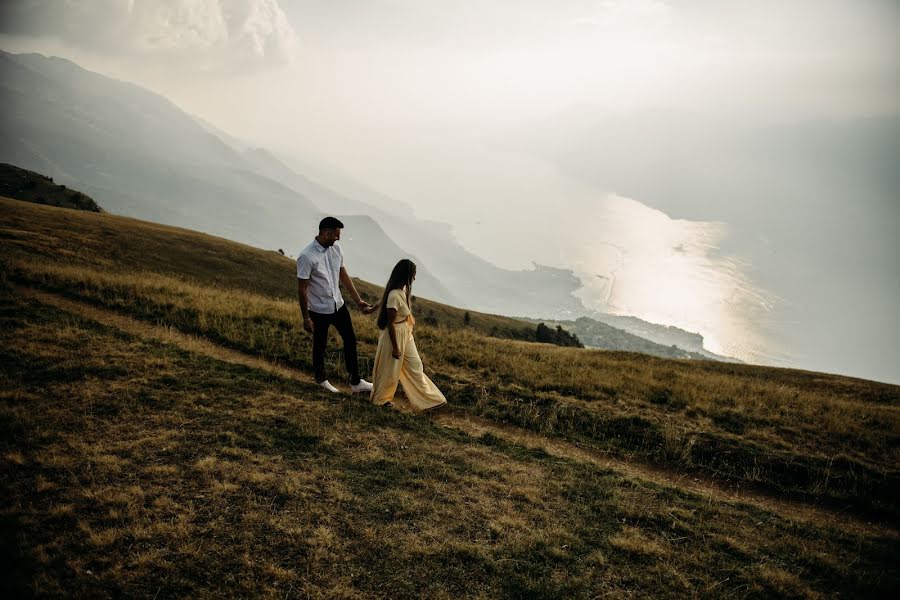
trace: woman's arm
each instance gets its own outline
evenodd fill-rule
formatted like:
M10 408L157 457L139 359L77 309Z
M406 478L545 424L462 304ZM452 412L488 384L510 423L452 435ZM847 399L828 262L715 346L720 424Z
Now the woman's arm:
M387 308L387 315L388 321L387 326L392 348L392 356L396 359L400 359L400 354L395 327L395 322L397 318L397 310L393 308Z

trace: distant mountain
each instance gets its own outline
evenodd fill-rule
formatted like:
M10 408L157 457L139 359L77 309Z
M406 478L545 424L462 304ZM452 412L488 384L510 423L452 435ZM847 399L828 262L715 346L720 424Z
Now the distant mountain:
M302 173L319 184L340 194L360 201L396 216L413 216L414 208L407 203L382 193L359 181L351 175L336 167L311 156L299 155L295 152L279 152L275 148L275 153L295 171Z
M489 313L573 321L589 312L573 294L582 284L571 271L538 265L527 271L504 270L469 252L456 241L448 225L416 219L412 208L370 189L338 171L320 165L309 167L315 176L305 175L270 151L247 144L197 117L190 116L166 99L143 88L86 71L70 61L33 54L17 55L0 52L0 109L0 160L51 175L57 183L85 191L111 212L198 230L268 249L281 248L293 256L313 238L319 218L329 213L342 219L346 226L342 240L351 274L381 285L398 259L410 257L420 266L416 294L442 302ZM702 338L671 328L667 338L651 327L644 333L665 346L676 344L691 352L702 353ZM612 325L635 333L635 324Z
M582 284L570 271L537 265L530 271L513 271L500 268L472 254L456 241L448 225L416 219L410 209L356 183L346 183L346 178L339 179L338 183L348 185L353 193L386 205L387 210L350 194L339 193L299 174L272 153L262 148L246 148L242 153L259 172L300 192L320 207L337 214L368 215L369 219L352 220L356 224L345 232L360 249L359 255L409 257L437 278L419 278L420 292L441 301L497 314L536 315L559 318L572 317L585 312L585 308L572 294ZM404 254L400 247L413 251ZM384 262L378 266L384 272ZM370 230L373 226L378 228L377 232Z
M570 294L581 284L569 271L537 267L528 271L510 271L499 268L463 249L445 226L416 220L411 209L332 171L328 176L355 193L339 193L296 171L267 150L254 148L179 109L167 99L142 88L89 72L66 60L33 54L17 55L0 52L0 109L0 160L52 175L56 181L85 191L114 213L191 228L265 248L282 248L294 254L314 236L317 222L325 213L337 216L346 223L347 256L350 273L377 283L383 281L398 258L412 257L421 267L417 293L440 301L496 313L562 317L582 314L586 309Z
M332 214L363 214L373 207L334 194L290 170L263 150L238 150L210 131L210 126L197 121L164 98L136 86L99 76L63 59L0 53L0 105L4 111L0 131L0 159L53 175L56 181L83 190L96 198L112 212L203 231L265 248L285 248L294 255L313 238L323 211L309 197L314 196ZM358 230L346 232L361 242L359 254L348 254L350 273L376 281L386 278L393 261L409 254L396 246L373 221L363 219ZM451 302L457 299L421 264L419 288L423 294Z
M330 214L368 214L375 216L383 217L387 214L372 205L335 192L296 172L269 151L263 148L248 148L241 153L243 157L253 168L257 172L275 181L282 183L299 193Z
M0 163L0 196L40 204L93 212L103 212L94 200L89 196L77 190L73 190L64 185L54 182L52 178L8 164Z
M704 348L704 339L702 335L686 331L677 327L657 324L648 322L633 316L614 315L596 312L591 314L592 319L586 317L578 320L588 325L595 321L605 324L665 347L676 347L691 354L690 358L702 358L728 362L741 363L742 361L710 352Z
M131 84L115 81L84 70L68 61L36 55L12 55L0 52L0 105L4 114L0 128L0 159L54 176L56 180L85 191L112 212L204 230L269 248L297 237L283 224L305 219L319 210L312 203L283 186L253 173L239 154L165 99Z
M734 359L717 355L703 349L703 340L702 336L673 327L658 325L633 317L622 317L613 315L597 314L595 318L581 317L573 321L545 321L550 326L560 326L575 335L586 347L610 350L637 352L667 358L696 359L708 359L729 362L742 362Z
M382 287L386 283L392 269L399 259L407 257L417 264L417 274L415 286L417 294L446 303L455 297L427 267L427 265L395 244L374 219L365 215L341 216L344 227L340 243L346 255L354 257L352 273L367 273L366 280Z

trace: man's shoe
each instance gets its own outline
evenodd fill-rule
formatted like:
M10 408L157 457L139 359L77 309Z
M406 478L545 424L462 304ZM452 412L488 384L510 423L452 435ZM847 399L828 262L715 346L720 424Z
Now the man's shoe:
M373 387L372 383L368 382L364 379L360 379L359 383L351 385L351 393L367 393L372 391Z
M332 393L340 393L338 389L333 386L327 379L317 384L325 390Z

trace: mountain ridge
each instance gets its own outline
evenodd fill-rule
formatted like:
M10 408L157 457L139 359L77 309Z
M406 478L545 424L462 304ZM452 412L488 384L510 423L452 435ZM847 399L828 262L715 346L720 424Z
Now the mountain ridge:
M420 293L441 301L484 312L548 319L574 319L589 312L572 293L582 284L570 270L536 265L531 270L513 271L502 269L462 248L445 225L421 222L392 204L386 210L332 190L297 172L269 150L246 145L235 147L241 141L184 112L164 97L132 83L111 80L64 59L4 53L0 54L5 76L0 86L5 117L0 128L0 159L52 175L59 181L85 191L113 212L202 231L262 247L300 250L314 234L317 221L326 213L336 214L349 223L347 256L350 272L375 282L383 280L391 265L400 258L413 256L420 265ZM368 218L355 218L354 211L365 211Z

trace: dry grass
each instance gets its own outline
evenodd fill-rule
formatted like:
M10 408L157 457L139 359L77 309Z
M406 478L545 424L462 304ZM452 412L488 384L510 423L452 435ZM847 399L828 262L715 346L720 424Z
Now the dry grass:
M469 329L419 326L418 343L437 382L451 393L451 401L478 414L610 450L629 453L756 484L852 504L864 510L896 512L899 420L892 386L849 380L867 392L856 397L840 387L808 386L809 373L659 359L640 355L572 349L490 338ZM296 303L233 289L214 287L159 273L126 273L78 266L16 262L14 277L190 333L285 364L309 370L309 338L299 327ZM364 369L374 354L377 331L371 318L356 317L356 327ZM333 353L329 360L332 373L342 372L340 355ZM778 379L774 383L766 376L771 370ZM786 382L796 372L796 382ZM825 382L836 377L820 376Z
M511 320L473 313L473 327L463 327L460 309L433 327L419 323L417 339L436 382L452 394L451 402L477 414L610 451L639 455L649 459L870 511L898 516L896 499L900 494L900 387L817 373L708 362L665 360L637 354L570 349L484 337L485 329L506 326ZM193 232L107 215L95 215L0 200L4 210L0 237L17 279L84 299L302 369L309 369L309 338L300 330L291 263L284 257ZM377 336L373 318L355 317L363 368L369 366ZM342 373L340 354L329 356L331 373ZM419 300L416 310L455 310ZM358 283L370 297L378 297L377 287Z
M5 388L24 392L0 405L4 493L0 514L13 532L5 550L18 575L12 591L81 597L220 596L394 598L594 597L598 595L707 596L878 594L897 584L892 551L897 540L800 525L748 507L719 503L617 476L609 471L524 450L489 437L478 441L417 418L378 409L361 400L335 402L313 388L128 336L55 310L6 296L1 303L4 349L17 339L29 339L28 347L5 351L1 375ZM84 361L84 347L91 348L91 361Z
M0 197L0 240L7 255L44 259L62 264L79 265L114 271L163 273L212 286L296 302L295 262L274 251L266 251L193 231L109 214L95 215L73 210L61 211L54 208L24 203ZM466 311L470 316L469 328L483 333L519 331L522 327L534 332L534 325L516 319L464 310L424 299L417 299L420 316L430 315L440 324L463 328ZM363 296L374 302L382 297L380 286L356 279L356 285ZM298 239L298 247L306 246L305 234Z
M562 460L487 436L476 440L420 419L376 409L361 400L335 402L309 386L127 335L14 296L4 285L0 312L3 359L0 375L0 462L4 556L18 575L5 583L14 592L80 596L453 597L740 596L878 595L897 587L897 537L788 521L756 508L719 502L613 474L590 464ZM418 328L426 365L458 407L575 441L778 486L776 465L802 465L813 479L783 485L822 498L839 497L895 512L895 497L869 484L877 480L896 486L897 388L869 382L786 370L660 360L638 355L586 351L492 339L464 327ZM87 300L297 367L308 368L309 340L299 329L292 296L267 291L266 269L292 276L278 256L203 236L103 215L3 204L0 237L7 263L1 275ZM375 331L371 319L355 317L363 356L374 354ZM196 266L215 256L220 270Z

